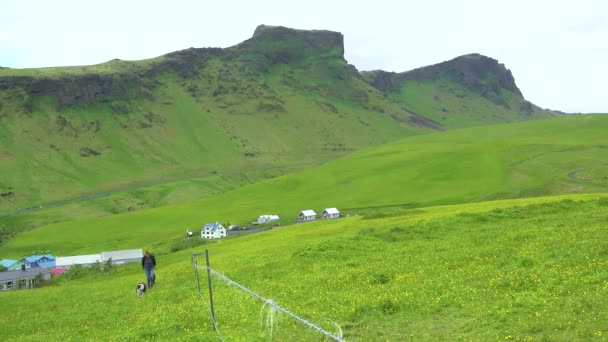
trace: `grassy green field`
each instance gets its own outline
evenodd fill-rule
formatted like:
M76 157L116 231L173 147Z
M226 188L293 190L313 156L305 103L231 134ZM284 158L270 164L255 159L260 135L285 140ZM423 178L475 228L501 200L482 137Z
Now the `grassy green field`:
M320 213L325 207L337 207L349 214L364 213L379 207L412 208L432 205L477 202L496 199L530 197L569 193L608 192L608 175L605 162L608 152L605 146L605 131L608 124L608 115L566 117L548 120L459 130L413 137L376 148L367 149L317 167L213 195L196 201L149 210L136 211L102 218L82 216L72 218L70 213L86 213L81 204L21 215L5 219L6 224L22 225L27 221L42 221L48 223L51 217L58 217L57 221L72 220L49 224L19 235L1 246L0 251L6 255L17 255L45 251L62 254L73 250L84 253L102 248L128 248L133 245L156 246L167 245L187 228L195 230L207 222L218 221L227 224L246 224L262 214L273 213L281 215L284 223L293 221L300 210L313 209ZM72 236L79 236L78 244L72 245ZM96 202L102 207L108 200Z
M144 277L138 264L116 268L108 272L54 280L54 284L40 289L2 293L0 305L13 308L13 315L0 317L0 327L7 339L29 340L92 339L115 340L212 340L218 338L211 328L207 306L198 295L189 256L209 248L214 269L333 333L340 327L346 340L603 340L606 334L608 274L605 216L608 212L605 133L608 117L597 115L564 117L550 120L465 129L412 137L378 147L366 149L310 169L234 189L217 177L208 180L220 188L197 201L100 217L110 207L119 205L122 195L14 216L9 223L38 220L41 227L21 233L0 247L1 256L18 258L25 254L51 252L57 255L88 254L110 249L135 248L152 249L158 256L159 285L140 300L133 292L133 285ZM213 281L216 315L221 334L227 340L248 341L269 340L270 329L264 325L268 312L262 303L216 277ZM301 209L320 209L336 205L346 215L360 214L338 220L288 225L278 229L211 242L186 250L182 236L186 227L196 231L204 222L245 223L264 213L277 213L289 222ZM320 336L283 314L271 331L275 340L322 340ZM155 196L142 190L145 199ZM54 219L67 221L48 224Z
M140 265L132 264L99 271L75 269L40 289L0 292L0 307L10 310L0 317L1 339L25 341L93 340L242 341L310 341L324 338L284 314L272 315L267 306L216 276L213 281L218 332L213 332L205 299L207 285L202 283L203 299L198 294L190 255L210 250L212 268L331 332L341 331L347 341L468 340L570 341L606 339L608 314L608 229L608 169L608 115L580 115L530 121L555 115L524 101L509 71L495 60L472 54L408 73L358 72L343 59L342 35L326 31L302 31L262 26L251 39L228 49L190 49L139 62L112 61L94 66L0 71L0 259L50 252L57 256L98 253L107 250L139 248L152 250L158 257L158 285L139 299L132 288L144 278ZM186 228L197 233L205 222L247 225L260 214L280 214L282 226L255 233L241 232L216 241L183 238ZM313 209L319 214L327 206L341 209L343 219L292 224L300 210ZM104 196L53 206L53 202L97 193ZM12 213L35 204L39 210Z
M218 338L211 328L207 307L198 296L190 262L190 253L209 249L214 269L309 320L333 332L340 326L346 340L590 340L603 340L606 333L608 277L606 256L608 252L605 217L608 212L608 196L600 194L500 201L398 211L384 217L368 216L301 224L239 238L212 242L192 250L157 255L159 283L141 299L134 296L133 285L142 279L143 273L137 265L124 266L112 271L75 280L62 280L56 285L35 290L1 293L0 303L12 313L0 318L4 338L22 340L98 339L109 340L213 340ZM213 282L216 316L221 333L227 341L268 341L269 329L261 323L267 314L262 303L215 277ZM274 340L322 340L321 336L283 316L273 330ZM72 251L78 251L80 236L72 236Z

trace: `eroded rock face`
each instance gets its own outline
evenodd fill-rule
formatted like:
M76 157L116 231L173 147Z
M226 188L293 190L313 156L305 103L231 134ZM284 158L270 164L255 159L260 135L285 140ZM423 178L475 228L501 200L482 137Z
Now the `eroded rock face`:
M413 70L402 74L406 79L421 80L436 79L442 76L448 76L454 81L478 93L488 90L499 92L500 89L505 89L521 96L521 92L516 85L514 78L510 70L496 60L479 54L469 54L444 62L434 65Z
M29 95L45 95L57 98L59 107L63 107L78 104L90 104L96 102L100 102L109 101L114 95L125 94L138 93L140 88L144 88L144 82L141 78L134 74L116 74L112 75L86 74L81 76L67 76L54 78L46 77L36 77L24 76L6 77L0 78L0 90L19 87L26 91Z
M299 40L311 47L320 52L331 52L340 58L344 58L344 40L343 35L339 32L324 30L301 30L283 27L284 26L275 26L259 25L255 30L251 41L257 41L267 39L275 41L280 41Z
M50 77L16 76L0 76L0 91L13 88L21 88L29 95L42 95L54 97L58 100L57 104L59 108L77 105L87 105L99 102L111 102L117 100L127 100L139 97L152 98L150 91L159 85L154 76L167 71L174 72L184 78L197 76L199 68L212 56L220 56L225 53L223 49L213 48L196 49L192 48L167 54L164 59L145 68L140 68L133 71L121 71L114 73L104 73L100 74L92 73L77 75L62 75Z
M172 72L185 79L198 77L209 59L220 58L229 61L236 61L239 71L247 73L263 73L277 63L295 63L312 58L320 60L327 58L338 58L343 60L344 50L343 35L338 32L319 30L301 30L261 25L256 29L252 38L229 48L191 48L167 54L157 62L141 67L134 65L130 71L119 70L115 73L90 73L79 75L58 75L50 77L28 76L0 76L0 91L13 88L19 88L33 96L41 95L55 97L59 108L77 105L88 105L98 102L116 103L140 97L153 98L150 91L158 85L156 76L165 72ZM356 70L348 70L342 72L350 72L356 74ZM109 62L121 62L117 60Z
M362 73L363 78L371 85L384 92L394 91L399 89L405 81L434 81L444 77L448 77L453 81L483 96L490 97L499 93L502 88L516 94L522 96L521 92L515 83L514 77L509 69L495 59L478 54L468 54L448 61L433 65L419 68L411 71L400 73L396 73L381 71L366 72Z
M369 84L375 88L383 92L388 92L392 91L397 90L401 87L403 80L399 73L392 72L388 72L381 70L376 70L372 71L362 71L361 74L362 78Z

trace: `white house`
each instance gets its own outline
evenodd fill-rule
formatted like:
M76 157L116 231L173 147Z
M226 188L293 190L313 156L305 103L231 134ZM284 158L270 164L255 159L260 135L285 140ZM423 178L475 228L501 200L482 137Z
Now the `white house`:
M326 208L322 213L322 218L324 219L328 219L339 218L340 214L339 210L336 208Z
M257 220L251 223L256 224L262 224L274 222L281 220L279 219L281 218L277 215L260 215L257 219Z
M226 236L226 230L220 223L214 222L216 223L209 223L205 224L201 230L201 238L212 239L222 238Z
M298 218L299 221L311 221L316 219L316 213L312 210L304 210L299 213Z

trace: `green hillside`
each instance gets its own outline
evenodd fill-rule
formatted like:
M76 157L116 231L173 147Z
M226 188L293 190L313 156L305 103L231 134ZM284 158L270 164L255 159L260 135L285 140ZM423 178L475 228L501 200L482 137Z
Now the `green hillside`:
M456 127L545 117L551 113L535 110L522 116L518 108L506 106L498 100L504 95L506 103L522 100L521 94L501 93L490 99L469 89L465 83L453 83L445 94L436 95L433 89L444 91L444 80L431 80L420 83L409 83L399 94L372 87L344 57L343 37L340 33L327 31L306 31L260 25L251 39L226 49L213 48L189 49L142 61L131 62L116 60L92 66L33 69L0 69L0 165L4 173L0 183L0 213L99 192L124 189L155 183L174 183L221 174L236 175L224 181L232 188L296 169L334 159L359 149L385 143L403 137ZM158 203L167 203L198 198L190 182L188 190L177 186ZM430 95L441 96L442 107L458 109L447 121L437 116L437 107L428 105ZM482 63L478 65L490 78L501 73L502 69ZM201 193L214 192L204 184L196 189ZM258 171L268 168L279 170L268 173Z
M368 83L384 93L389 98L397 102L404 103L413 111L419 113L445 127L466 127L504 122L513 122L557 115L558 113L542 109L526 100L516 84L512 73L495 59L477 54L468 54L445 62L400 73L380 71L362 72L362 76Z
M72 217L75 221L51 224L21 234L4 244L0 249L6 255L18 255L35 251L50 251L63 254L73 250L83 253L100 248L127 248L134 245L156 246L166 248L187 228L196 229L206 222L216 221L235 224L247 224L261 214L279 214L283 219L283 223L293 221L300 210L313 209L319 212L328 207L338 207L346 214L368 213L376 208L399 210L441 204L451 204L509 198L519 198L571 193L608 192L608 173L605 161L608 157L605 134L608 124L608 115L560 117L556 119L464 129L412 137L382 146L364 150L314 168L210 196L197 201L150 210L142 210L100 219ZM86 212L86 206L78 204L19 216L14 220L47 220L61 216L63 212ZM69 242L72 236L79 236L78 243L72 246Z
M202 283L204 298L198 296L190 262L190 253L209 249L213 268L284 307L334 333L341 329L347 341L463 340L602 340L606 335L608 274L606 221L608 197L583 195L505 201L419 209L379 219L353 218L296 225L240 238L215 241L197 249L157 256L159 281L143 298L137 298L132 287L144 277L138 264L123 266L110 272L73 280L62 279L57 285L36 290L1 293L0 305L11 310L11 315L1 315L0 324L4 338L11 340L144 340L215 340L220 338L212 329L206 304L206 283ZM221 336L228 341L268 341L270 330L265 323L268 313L261 302L214 277L213 290L216 318ZM321 336L283 314L273 329L273 340L322 340ZM79 236L72 235L65 242L67 250L77 251L82 243Z

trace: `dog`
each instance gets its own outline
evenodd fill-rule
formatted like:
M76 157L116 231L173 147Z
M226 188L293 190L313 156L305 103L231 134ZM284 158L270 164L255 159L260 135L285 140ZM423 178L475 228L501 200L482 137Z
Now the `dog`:
M146 290L146 285L143 283L138 283L136 286L136 292L138 296L138 297L142 297L145 294Z

